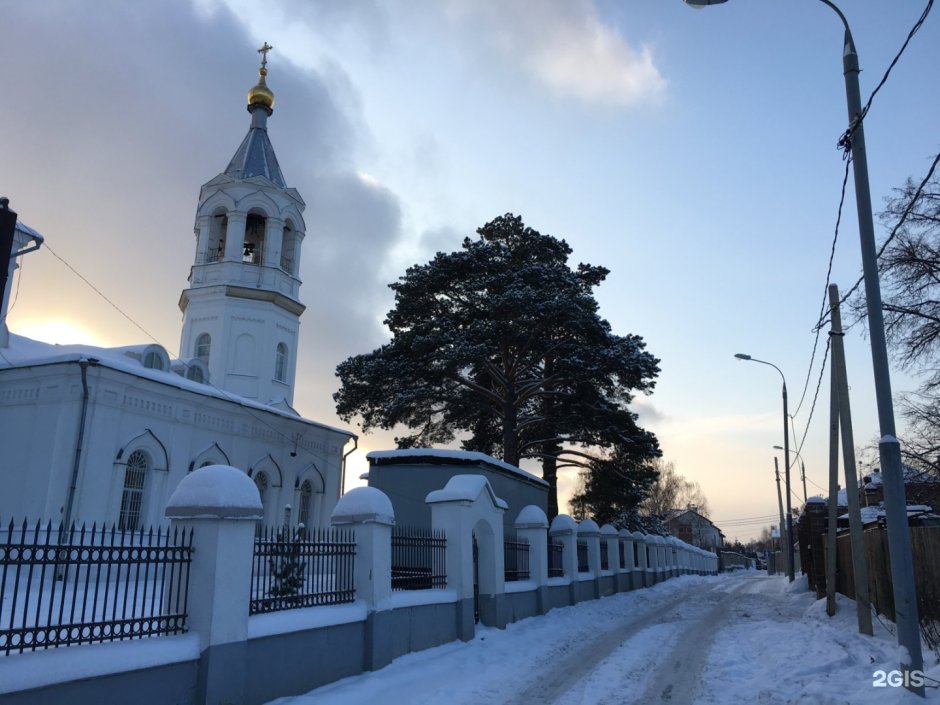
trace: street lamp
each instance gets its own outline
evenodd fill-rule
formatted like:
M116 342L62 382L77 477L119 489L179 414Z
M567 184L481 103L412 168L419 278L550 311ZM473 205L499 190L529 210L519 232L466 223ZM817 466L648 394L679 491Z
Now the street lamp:
M793 582L795 578L794 563L792 520L789 443L789 436L787 394L786 381L783 372L777 366L772 363L754 358L748 354L738 353L734 357L740 360L755 362L773 367L781 375L782 383L783 417L784 435L785 467L786 510L787 556L787 566L789 582Z
M804 495L804 506L808 500L808 496L806 484L805 468L805 464L803 459L799 452L800 451L792 450L790 452L796 455L800 459L801 477ZM783 447L775 445L773 448L779 450L784 450Z
M908 652L900 665L905 673L905 684L911 683L908 674L922 670L923 665L912 554L908 527L905 492L899 442L896 433L875 241L859 80L858 56L850 28L842 11L830 0L818 0L837 14L844 27L844 43L842 55L849 127L839 144L851 150L854 172L854 180L874 378L880 431L879 451L883 476L883 487L894 601L899 646ZM689 5L700 9L709 5L720 4L726 0L683 0ZM923 697L924 686L904 685Z

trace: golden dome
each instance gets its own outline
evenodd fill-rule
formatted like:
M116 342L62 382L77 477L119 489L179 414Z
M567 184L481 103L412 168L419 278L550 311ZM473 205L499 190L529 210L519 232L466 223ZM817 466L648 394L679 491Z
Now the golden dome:
M265 79L267 72L266 68L262 68L258 70L260 75L259 82L248 91L247 100L249 110L255 105L262 105L269 113L273 112L274 100L274 93L267 87Z

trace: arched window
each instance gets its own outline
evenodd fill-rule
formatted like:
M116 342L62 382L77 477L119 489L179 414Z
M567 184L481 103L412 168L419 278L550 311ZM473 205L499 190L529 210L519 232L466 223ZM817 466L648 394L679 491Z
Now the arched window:
M253 264L262 264L265 238L266 220L265 216L257 213L249 213L246 220L246 225L243 255L243 262Z
M282 343L278 343L276 350L275 371L274 377L276 381L285 382L287 381L286 376L288 359L288 352L286 344Z
M262 472L257 472L254 477L254 481L258 490L262 505L264 505L268 487L268 479L266 473Z
M203 333L197 337L195 348L195 357L208 365L211 346L211 336L207 333Z
M224 211L213 216L210 223L210 231L207 245L206 258L206 263L218 262L223 259L225 246L225 240L227 232L227 224L228 218Z
M190 365L186 372L186 378L190 380L201 384L205 382L205 378L202 370L199 366L195 365Z
M280 268L289 274L294 274L296 241L296 233L288 222L283 229Z
M150 460L147 454L141 450L135 450L128 457L126 462L122 497L118 525L119 530L135 530L140 527L141 515L147 472L150 468Z
M309 480L305 480L301 485L300 490L300 503L298 520L304 527L309 528L311 503L313 492L312 484Z
M151 351L146 354L143 363L144 367L152 369L162 370L163 368L161 357L156 351Z

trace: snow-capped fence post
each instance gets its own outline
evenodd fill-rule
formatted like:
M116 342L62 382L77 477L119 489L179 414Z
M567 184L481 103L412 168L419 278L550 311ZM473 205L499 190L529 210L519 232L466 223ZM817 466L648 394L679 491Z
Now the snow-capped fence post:
M529 547L529 578L536 586L536 608L540 614L544 614L548 608L546 596L548 576L548 536L547 531L549 524L545 513L538 507L534 505L528 505L521 510L515 521L515 530L519 539L528 541Z
M188 619L190 632L198 634L200 656L194 701L242 703L245 691L245 675L248 671L247 644L252 561L255 526L262 517L263 510L257 487L245 473L231 466L215 465L201 468L184 477L168 501L165 512L173 527L193 532L193 550L189 578Z
M651 534L644 534L642 539L641 552L644 557L644 586L648 587L654 585L656 581L656 564L655 537Z
M586 519L578 525L578 539L587 541L588 557L588 571L591 576L593 584L593 598L598 599L600 595L601 555L600 556L601 545L600 536L601 538L600 528L594 520L590 519Z
M549 533L552 540L562 544L563 548L562 559L564 570L564 577L570 581L570 604L575 604L578 600L577 587L578 569L577 546L577 524L570 516L559 514L551 522Z
M635 573L634 552L634 540L632 532L626 529L620 529L618 533L618 538L623 556L623 561L619 564L618 579L618 591L628 591L634 589L635 585L633 583Z
M376 624L376 613L379 605L391 596L391 530L395 522L392 504L388 497L378 489L370 487L360 487L352 490L341 497L333 510L330 521L332 526L352 530L356 537L355 578L356 598L366 604L365 646L364 665L367 670L375 670L387 664L391 659L384 656L380 627Z
M503 627L510 621L505 595L504 546L503 514L508 506L505 501L496 496L487 478L481 475L455 475L450 478L444 488L430 492L424 501L431 506L431 523L433 529L444 531L447 539L446 554L447 588L458 592L458 638L467 641L474 637L475 612L479 614L480 621L489 626ZM475 571L479 579L475 589Z

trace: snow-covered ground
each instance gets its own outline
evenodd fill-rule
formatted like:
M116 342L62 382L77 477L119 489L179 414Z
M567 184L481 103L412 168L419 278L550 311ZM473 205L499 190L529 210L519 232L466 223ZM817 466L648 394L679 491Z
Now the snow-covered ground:
M504 630L480 627L473 641L453 643L400 658L382 670L341 680L301 696L276 700L277 705L473 705L502 704L625 705L631 703L805 705L890 705L926 702L876 675L896 669L898 650L894 636L877 621L875 638L857 634L854 603L840 597L837 616L827 617L824 600L817 601L806 591L805 578L789 586L786 579L752 571L709 577L685 576L650 588L588 602L515 623ZM928 685L937 685L940 673L935 656L924 648ZM926 703L940 703L940 690L928 686ZM876 679L887 684L875 688Z

